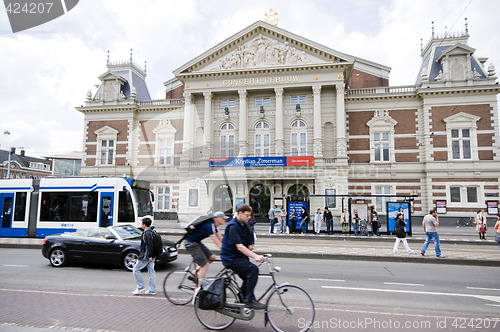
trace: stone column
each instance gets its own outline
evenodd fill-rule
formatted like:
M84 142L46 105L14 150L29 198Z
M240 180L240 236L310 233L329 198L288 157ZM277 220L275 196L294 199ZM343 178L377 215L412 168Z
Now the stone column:
M238 93L240 98L239 127L238 131L239 135L239 152L238 156L243 157L247 157L248 141L248 122L247 99L247 90L239 90Z
M204 113L204 139L203 158L210 158L212 151L213 127L212 122L213 124L212 100L213 94L210 92L203 92L205 102Z
M284 119L283 100L283 96L284 88L275 88L276 99L276 103L275 132L275 156L284 156Z
M317 85L312 87L313 91L313 152L315 158L323 158L323 146L322 132L321 109L321 85Z
M192 153L192 146L193 142L192 138L194 137L193 133L194 129L193 123L194 121L192 93L188 92L184 92L183 96L185 100L184 115L183 132L183 142L182 155L181 159L185 161L190 160Z
M345 104L344 99L345 89L343 84L336 84L336 120L337 142L337 158L347 158L347 153L346 130L346 119Z

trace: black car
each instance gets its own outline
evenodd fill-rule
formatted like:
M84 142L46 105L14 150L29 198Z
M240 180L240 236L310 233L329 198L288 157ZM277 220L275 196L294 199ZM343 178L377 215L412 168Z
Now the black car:
M75 232L69 232L45 237L42 249L42 253L45 258L48 258L52 266L57 267L65 266L70 261L81 261L93 263L100 263L116 265L121 265L128 270L132 270L138 257L140 250L140 240L143 231L131 225L118 225L105 228L96 228L80 229ZM177 259L178 252L174 243L170 241L163 240L164 247L163 252L156 260L156 264L160 265Z

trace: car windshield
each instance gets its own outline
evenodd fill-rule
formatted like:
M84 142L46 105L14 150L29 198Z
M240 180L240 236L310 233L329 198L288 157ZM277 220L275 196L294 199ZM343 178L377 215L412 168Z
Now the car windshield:
M151 195L149 190L143 189L134 189L133 191L137 202L138 204L138 216L141 217L148 216L152 216L153 214L153 208L151 200Z
M134 239L140 239L142 235L142 230L139 229L131 225L123 225L119 226L115 226L111 228L121 237L121 238L125 240Z

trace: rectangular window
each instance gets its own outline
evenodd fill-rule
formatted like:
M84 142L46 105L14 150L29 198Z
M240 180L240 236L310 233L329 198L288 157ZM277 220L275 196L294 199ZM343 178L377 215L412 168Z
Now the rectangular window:
M472 159L471 144L471 133L470 129L451 129L451 139L452 159Z
M270 97L263 97L261 98L255 98L255 106L259 107L262 106L270 106L271 102L271 101Z
M130 194L129 191L125 190L119 192L118 209L118 222L121 223L134 223L135 221L134 210L132 199Z
M40 214L40 221L60 221L83 222L96 222L97 218L98 192L42 192L42 204Z
M102 140L101 143L101 157L100 161L101 165L113 165L114 149L114 140Z
M302 104L306 104L307 102L307 97L305 96L291 96L290 99L290 103L291 105Z
M158 210L168 210L170 207L170 188L168 187L158 187L157 192L157 206Z
M389 197L376 197L376 211L380 212L386 210L386 202L391 198ZM392 187L388 186L379 186L375 187L375 194L378 195L391 195L392 191Z
M450 201L453 202L461 202L460 187L450 187Z
M25 192L17 192L15 196L15 204L14 217L14 221L25 221L26 205L27 197L27 193Z
M477 203L478 201L478 188L476 187L467 187L467 202L470 203Z
M220 108L223 109L227 107L230 108L234 108L236 105L236 100L234 99L230 99L228 100L221 100L220 104Z
M389 133L385 132L383 133L375 133L373 134L374 148L374 160L377 161L389 161L390 156L389 153Z
M172 165L173 163L174 147L174 141L171 139L159 139L158 144L158 164L161 165Z
M329 196L325 197L325 206L329 208L329 209L333 209L336 208L336 198L334 197L327 197ZM325 189L325 195L335 195L336 191L335 189Z
M194 207L198 206L198 189L189 189L189 205L190 207Z

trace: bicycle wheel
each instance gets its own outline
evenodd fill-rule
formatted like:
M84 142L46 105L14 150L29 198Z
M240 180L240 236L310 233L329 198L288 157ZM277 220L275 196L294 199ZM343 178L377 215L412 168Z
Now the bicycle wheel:
M313 325L315 313L314 304L310 296L300 287L293 285L282 285L272 292L269 297L266 304L267 309L266 314L269 322L275 331L284 332L301 331L301 332L310 330L308 329Z
M203 310L198 307L198 296L195 300L194 308L196 316L202 325L209 329L214 330L222 330L232 325L235 320L235 318L225 315L221 312L227 309L211 310ZM233 287L229 286L230 287L226 287L226 303L239 303L238 298L237 291Z
M197 287L196 278L192 275L190 271L186 271L186 269L178 268L168 273L164 280L163 287L164 293L167 299L172 303L176 305L184 305L188 303L192 300L194 293L195 288Z

